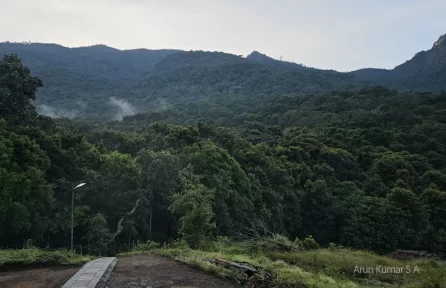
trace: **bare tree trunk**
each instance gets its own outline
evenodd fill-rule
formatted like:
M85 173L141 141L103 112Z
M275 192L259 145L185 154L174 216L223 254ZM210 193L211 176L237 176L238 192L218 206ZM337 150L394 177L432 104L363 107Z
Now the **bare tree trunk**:
M120 234L121 234L123 229L123 225L122 224L125 219L126 216L130 216L135 212L139 205L141 201L141 199L138 199L135 203L134 207L124 216L122 216L118 222L117 229L111 236L109 243L114 242L116 237Z
M149 239L152 240L151 236L152 232L152 208L150 208L149 223Z

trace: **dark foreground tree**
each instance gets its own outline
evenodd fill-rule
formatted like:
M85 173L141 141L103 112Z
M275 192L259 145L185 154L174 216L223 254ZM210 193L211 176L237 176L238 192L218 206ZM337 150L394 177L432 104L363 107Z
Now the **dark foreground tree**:
M33 102L35 99L35 95L37 88L42 87L42 83L39 78L32 76L30 70L23 65L17 55L5 55L0 62L0 117L6 120L8 124L14 124L28 121L37 116L37 114Z

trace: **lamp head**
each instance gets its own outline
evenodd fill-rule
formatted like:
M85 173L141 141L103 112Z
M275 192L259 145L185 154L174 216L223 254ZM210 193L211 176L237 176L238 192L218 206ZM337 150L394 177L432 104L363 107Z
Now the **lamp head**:
M85 185L87 183L81 183L75 187L73 188L75 189L79 188Z

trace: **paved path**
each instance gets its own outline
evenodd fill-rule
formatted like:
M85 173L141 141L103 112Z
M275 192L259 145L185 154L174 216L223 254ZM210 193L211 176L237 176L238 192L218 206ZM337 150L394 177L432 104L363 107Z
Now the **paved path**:
M61 288L94 288L101 278L109 266L113 263L113 266L116 262L116 257L106 257L100 258L94 260L87 263L69 280Z

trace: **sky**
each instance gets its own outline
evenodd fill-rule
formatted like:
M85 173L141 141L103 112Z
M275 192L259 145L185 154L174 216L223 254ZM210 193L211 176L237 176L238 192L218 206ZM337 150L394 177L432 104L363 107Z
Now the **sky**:
M20 42L25 41L51 43L74 47L102 44L119 49L132 49L137 48L160 49L167 48L188 50L221 51L245 56L255 50L277 59L299 63L312 67L348 71L369 67L390 69L412 58L416 52L430 49L435 41L446 32L446 0L230 0L19 0L0 0L0 41Z

